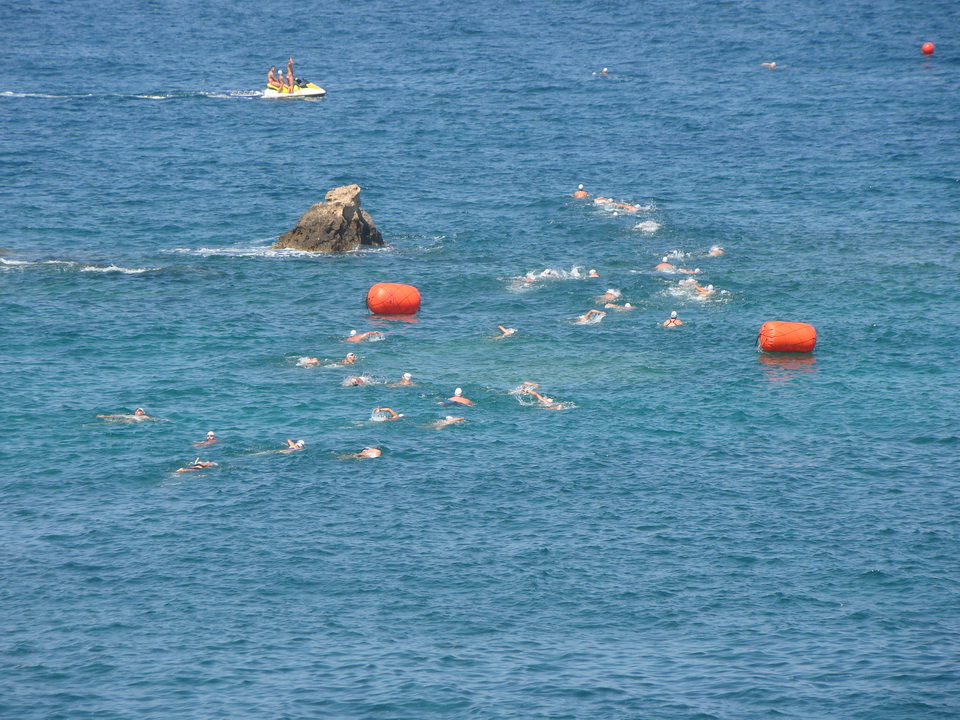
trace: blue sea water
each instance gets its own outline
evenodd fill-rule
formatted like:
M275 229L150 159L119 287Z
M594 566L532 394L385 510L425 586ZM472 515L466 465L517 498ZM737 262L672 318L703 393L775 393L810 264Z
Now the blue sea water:
M953 2L665 3L272 3L15 1L0 5L0 452L0 718L280 718L943 719L960 717L960 435L958 390L960 233L960 6ZM333 257L271 251L268 245L331 187L356 181L388 247ZM820 337L811 357L757 355L757 328L769 319L811 322ZM418 285L424 306L413 323L369 316L362 300L378 280ZM298 73L328 89L323 101L258 100L267 67L294 55ZM700 301L651 268L675 250L718 294ZM609 287L637 307L589 326L573 323ZM431 429L456 386L476 402L460 426ZM596 268L601 279L518 280L528 271ZM631 215L570 197L580 182L592 194L643 206ZM531 380L566 409L547 411L510 391ZM361 356L353 368L297 368L302 355L335 361L353 349ZM140 407L165 422L107 423L96 416ZM342 342L351 329L382 331L385 341L354 346ZM198 455L219 464L198 474L173 473ZM367 445L384 449L377 461L343 459ZM405 413L399 422L372 422L379 405ZM288 438L306 440L304 452L277 454ZM199 450L191 445L211 429L222 442ZM686 324L670 331L658 325L674 309ZM376 380L360 388L340 384L353 373ZM387 387L410 371L415 387ZM498 323L518 332L496 341Z

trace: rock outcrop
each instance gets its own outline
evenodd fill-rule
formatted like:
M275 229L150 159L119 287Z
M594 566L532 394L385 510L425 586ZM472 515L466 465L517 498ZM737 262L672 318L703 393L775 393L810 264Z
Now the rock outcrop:
M360 186L353 184L329 190L324 201L312 206L302 215L294 228L281 236L272 247L276 249L294 249L324 252L356 251L363 246L382 246L384 242L370 215L360 208Z

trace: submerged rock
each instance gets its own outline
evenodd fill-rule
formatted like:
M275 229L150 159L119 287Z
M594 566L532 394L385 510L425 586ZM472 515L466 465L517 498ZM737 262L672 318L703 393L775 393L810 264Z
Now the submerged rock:
M276 249L296 249L309 251L332 252L359 250L362 246L382 246L384 242L370 215L360 208L360 186L353 184L332 189L326 194L325 201L313 205L302 215L294 228L281 236L272 247Z

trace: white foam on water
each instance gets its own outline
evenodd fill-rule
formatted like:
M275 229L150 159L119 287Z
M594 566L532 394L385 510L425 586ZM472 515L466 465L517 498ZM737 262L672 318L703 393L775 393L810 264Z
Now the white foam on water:
M160 270L163 268L150 267L146 268L127 268L111 264L108 266L97 266L93 265L82 267L80 271L82 272L119 273L133 275Z
M661 228L661 224L651 220L647 220L639 223L634 226L635 229L648 234L652 234Z
M0 92L0 97L31 98L69 98L94 97L94 94L60 94L38 93L25 93L9 91Z

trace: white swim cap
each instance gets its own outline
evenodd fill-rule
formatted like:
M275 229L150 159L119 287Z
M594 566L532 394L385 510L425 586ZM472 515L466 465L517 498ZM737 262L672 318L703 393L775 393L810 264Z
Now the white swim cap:
M358 332L354 329L352 330L351 330L349 334L351 337L356 335L357 333Z
M455 390L454 395L458 397L462 395L462 388L458 387Z
M668 258L667 256L663 256L662 258L662 262L668 262Z
M454 416L450 415L448 415L444 418L447 420L453 420L454 418Z
M408 380L412 378L412 374L408 372L406 373L404 373L402 377Z
M583 184L579 184L578 186L578 190L583 190L584 187Z
M305 441L301 439L302 440L298 440L295 444L298 448L301 448L305 446Z
M604 67L602 70L602 72L607 72L608 68Z
M676 311L672 311L670 315L671 318L675 318L677 317L677 313Z
M207 437L215 436L215 435L214 431L208 431L206 435L207 435Z
M710 283L707 287L708 290L713 290L714 288L715 287L711 284Z
M627 302L628 303L625 303L624 307L631 308L633 307L631 303Z
M596 273L596 270L595 269L591 269L590 268L589 273Z

